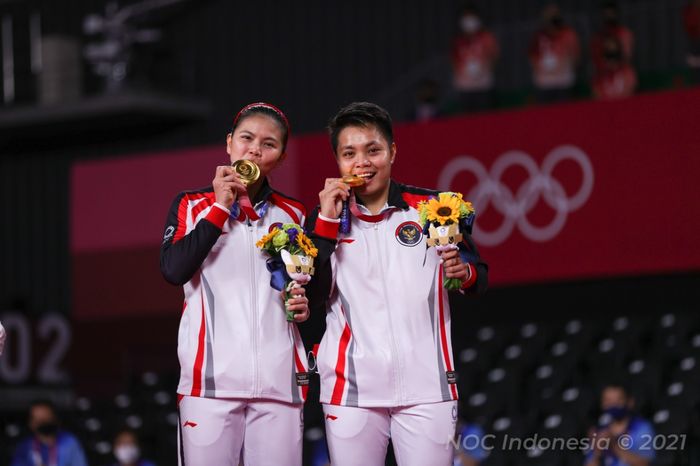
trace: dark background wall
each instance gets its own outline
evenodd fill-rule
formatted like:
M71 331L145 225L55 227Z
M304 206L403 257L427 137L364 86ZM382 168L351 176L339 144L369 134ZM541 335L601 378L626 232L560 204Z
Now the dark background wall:
M106 1L73 0L64 2L10 1L0 2L0 16L14 18L17 101L2 108L0 131L0 176L2 180L3 227L0 236L1 277L0 306L35 311L70 310L67 245L68 167L73 160L222 142L235 110L254 99L274 102L287 111L295 133L322 130L326 120L339 106L352 100L370 99L386 106L398 120L410 109L416 82L428 76L443 84L445 99L449 101L449 42L456 29L457 1L425 2L386 1L322 2L237 2L214 0L185 2L151 16L146 24L163 28L164 40L155 45L137 47L130 88L161 93L168 97L197 99L208 111L194 118L165 123L154 116L139 125L122 124L127 118L104 116L98 129L86 124L89 114L64 127L52 121L42 123L43 108L21 124L12 112L35 105L37 78L29 70L28 18L33 11L41 14L43 34L71 35L84 45L90 41L80 32L84 15L104 12ZM635 59L643 85L672 84L674 72L682 68L685 44L681 23L682 0L649 1L629 0L620 2L624 20L638 35ZM477 3L502 44L497 86L503 101L515 106L527 103L530 89L529 72L525 52L529 38L537 26L543 1L497 0ZM585 44L598 23L598 1L568 0L559 2L566 18L575 26ZM86 98L100 94L101 83L86 64L83 70L83 87ZM586 64L581 70L582 82L589 72Z

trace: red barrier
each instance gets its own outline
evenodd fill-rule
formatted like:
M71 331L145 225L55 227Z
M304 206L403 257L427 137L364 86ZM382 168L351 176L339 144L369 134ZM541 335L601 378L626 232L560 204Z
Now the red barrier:
M478 213L474 235L491 267L491 283L496 285L700 269L700 249L695 245L700 227L700 206L697 180L700 176L700 131L697 124L700 106L700 89L637 96L619 102L586 102L441 120L433 123L397 125L395 138L399 149L393 177L414 185L461 191L474 202ZM73 169L72 250L74 257L74 303L77 317L128 312L177 310L180 291L163 283L158 271L157 252L168 207L177 191L209 185L216 165L227 160L222 146L80 164ZM335 163L325 134L293 138L284 168L277 173L272 184L305 202L309 208L316 204L323 177L336 175Z

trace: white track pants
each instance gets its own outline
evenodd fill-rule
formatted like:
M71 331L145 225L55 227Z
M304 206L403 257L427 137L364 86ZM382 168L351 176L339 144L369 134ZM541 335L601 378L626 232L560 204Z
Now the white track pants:
M328 446L332 466L384 466L388 443L391 436L398 466L452 466L454 452L451 440L454 436L457 417L457 401L443 402L393 408L361 408L323 404Z
M179 433L179 466L238 466L241 459L246 466L284 465L299 466L302 461L303 405L265 400L220 399L185 396L179 403L180 424Z

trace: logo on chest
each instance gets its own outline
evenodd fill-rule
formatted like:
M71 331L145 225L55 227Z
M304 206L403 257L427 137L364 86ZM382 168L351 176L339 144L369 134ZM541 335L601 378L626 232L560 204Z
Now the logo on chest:
M404 246L412 247L420 243L423 236L423 232L418 223L411 221L400 223L395 232L395 236L398 242Z

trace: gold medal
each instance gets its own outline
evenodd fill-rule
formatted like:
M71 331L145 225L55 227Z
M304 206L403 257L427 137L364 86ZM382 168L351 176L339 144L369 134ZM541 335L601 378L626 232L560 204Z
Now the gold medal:
M362 178L358 176L354 175L346 175L342 177L342 182L350 186L351 187L356 187L361 186L365 184L365 180Z
M260 170L257 164L249 160L239 159L231 165L234 170L239 176L244 185L248 186L258 180L260 174Z

